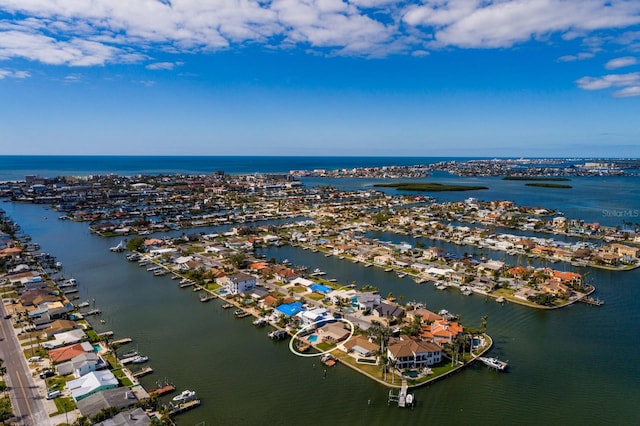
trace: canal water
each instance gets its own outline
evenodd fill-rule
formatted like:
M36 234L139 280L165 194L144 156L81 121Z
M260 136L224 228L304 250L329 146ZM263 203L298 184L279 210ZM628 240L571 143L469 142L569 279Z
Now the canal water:
M99 331L114 330L116 338L131 337L135 341L128 347L148 356L155 373L141 380L147 388L154 388L154 381L168 379L180 390L193 389L203 401L202 406L178 417L178 425L193 425L206 421L206 425L367 425L470 424L639 424L640 418L636 405L640 398L640 365L637 361L640 297L640 271L617 273L592 269L591 276L605 305L599 308L580 304L556 311L536 310L508 303L504 305L477 295L467 297L454 290L437 291L431 284L417 285L408 277L402 279L391 273L293 247L267 248L263 254L326 271L328 277L345 284L375 285L384 296L389 292L408 301L424 302L431 311L445 308L461 315L462 321L476 327L483 315L488 315L488 331L496 342L490 354L510 362L509 373L497 373L479 364L415 392L417 404L413 410L387 406L387 389L341 365L326 371L316 358L300 358L290 353L286 343L268 340L266 328L256 329L249 319L235 319L231 310L222 310L219 301L200 303L195 292L181 288L167 276L157 277L108 249L120 240L100 238L88 232L86 224L57 220L57 213L37 205L2 203L2 207L42 249L61 260L65 277L78 279L81 300L94 300L106 324L94 320Z

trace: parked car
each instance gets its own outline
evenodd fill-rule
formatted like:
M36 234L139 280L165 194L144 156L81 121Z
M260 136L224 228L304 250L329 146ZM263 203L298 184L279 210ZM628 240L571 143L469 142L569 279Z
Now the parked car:
M52 370L48 369L41 372L39 376L41 377L39 378L45 379L49 377L51 377L55 375L55 372Z
M40 362L42 359L42 357L40 356L33 356L29 358L28 361L30 363Z
M58 390L47 391L47 396L46 398L50 400L58 397L61 396L61 392L62 391Z

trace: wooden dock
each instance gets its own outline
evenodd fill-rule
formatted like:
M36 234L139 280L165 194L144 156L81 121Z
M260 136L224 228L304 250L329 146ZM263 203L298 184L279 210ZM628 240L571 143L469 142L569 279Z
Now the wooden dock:
M175 391L175 386L170 384L163 386L152 390L148 392L150 396L151 395L156 395L161 396Z
M126 337L128 338L123 338L116 340L112 341L111 344L113 347L114 345L117 346L122 345L133 342L132 338Z
M188 410L195 408L199 406L201 402L199 399L195 399L190 401L173 406L170 412L172 414L179 414Z
M101 314L101 310L99 309L95 309L88 311L82 314L84 315L87 316L89 316Z
M187 281L189 282L181 282L179 285L180 288L185 288L190 287L195 285L195 282L191 281Z
M586 296L578 300L581 302L592 306L601 306L605 304L606 303L602 300L588 296Z
M154 370L150 367L145 367L143 368L132 372L132 376L135 378L138 378L152 373L153 371Z

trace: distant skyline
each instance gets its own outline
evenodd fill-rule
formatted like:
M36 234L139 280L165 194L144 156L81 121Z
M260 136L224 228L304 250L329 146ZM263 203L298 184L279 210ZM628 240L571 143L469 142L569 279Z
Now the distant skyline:
M552 0L429 0L417 1L363 0L92 0L0 0L0 136L3 154L120 155L250 155L530 157L640 157L640 1Z

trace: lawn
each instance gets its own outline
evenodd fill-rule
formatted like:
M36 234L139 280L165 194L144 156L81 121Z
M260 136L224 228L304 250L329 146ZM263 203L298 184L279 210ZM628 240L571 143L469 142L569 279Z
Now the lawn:
M72 411L76 408L76 404L72 398L63 397L59 397L54 400L57 410L57 412L49 414L52 416Z

